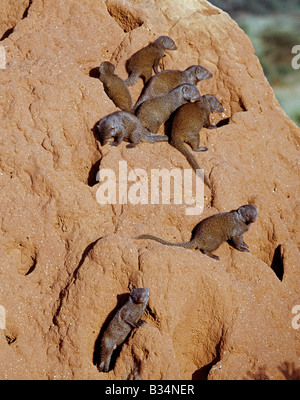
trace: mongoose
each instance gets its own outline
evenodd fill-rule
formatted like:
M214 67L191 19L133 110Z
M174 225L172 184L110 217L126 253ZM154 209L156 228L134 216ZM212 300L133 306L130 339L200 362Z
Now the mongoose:
M141 120L143 126L150 131L156 134L160 126L160 125L167 121L170 116L177 108L186 103L190 101L195 101L200 99L200 94L196 86L188 83L177 86L175 89L174 89L168 93L155 97L144 102L136 109L135 113L137 117Z
M152 143L160 141L168 141L168 136L155 134L144 128L140 121L136 116L124 111L117 111L108 115L101 119L97 125L97 127L101 144L103 147L111 138L115 139L109 143L113 146L118 146L123 140L130 143L127 147L134 147L141 142L148 142Z
M167 70L160 72L152 77L148 82L146 86L136 103L133 109L135 109L143 102L147 100L156 96L170 92L173 89L181 84L188 83L196 85L199 81L208 79L213 76L210 72L203 67L199 65L192 65L183 71L179 70Z
M184 155L191 166L195 171L200 168L199 164L194 156L184 144L184 142L190 145L193 151L199 152L200 151L206 151L207 147L199 147L200 141L199 133L203 126L209 129L217 128L216 126L210 124L209 116L211 112L223 112L224 110L222 106L215 96L211 95L202 95L199 101L182 105L175 113L172 123L172 127L170 140L170 144L180 151ZM204 181L208 187L211 187L208 179L204 174Z
M159 72L158 68L160 61L165 55L165 50L176 50L177 48L175 43L170 37L166 36L159 36L155 41L151 43L147 46L141 49L135 53L128 59L126 63L126 68L129 76L124 82L129 86L133 85L139 77L143 78L145 84L151 77L152 75L152 67L155 73L155 74Z
M137 328L145 324L145 321L141 320L142 315L144 312L148 302L149 296L149 289L139 288L131 290L128 301L118 310L104 332L100 344L100 360L98 368L99 371L108 372L112 354L116 347L122 344L132 329Z
M201 221L196 227L192 238L189 242L175 243L169 242L152 235L142 235L135 237L138 239L150 239L155 240L165 245L178 246L190 249L198 249L203 253L212 258L219 260L218 256L210 253L215 250L225 241L231 240L235 248L240 251L245 251L249 252L247 244L243 240L243 234L249 230L251 223L255 222L257 215L257 211L256 206L250 205L244 205L235 210L228 212L215 214Z
M123 80L118 76L114 73L115 67L111 62L105 61L100 64L99 71L100 75L99 78L103 85L105 91L108 96L118 108L127 112L131 113L133 112L131 95L127 86Z

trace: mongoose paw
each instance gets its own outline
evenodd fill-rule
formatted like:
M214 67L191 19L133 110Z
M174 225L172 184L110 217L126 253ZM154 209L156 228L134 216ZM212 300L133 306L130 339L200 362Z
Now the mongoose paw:
M236 249L242 252L250 252L250 250L248 248L241 246L237 247L236 248Z
M207 129L215 129L218 127L216 125L212 124L208 126Z
M208 149L208 148L204 146L202 146L200 147L192 150L196 151L194 152L207 151Z
M110 142L108 143L112 146L117 146L120 144L116 142Z
M146 324L146 321L144 320L139 320L136 325L137 328L142 326Z
M219 256L213 254L205 251L201 251L204 252L202 253L210 257L211 258L218 260L220 260Z
M131 149L129 148L133 148L137 145L132 143L131 144L127 144L126 147L126 148Z
M241 251L245 252L249 252L251 251L247 248L243 247Z
M105 366L105 362L101 362L98 366L98 371L101 372L107 372L108 370Z

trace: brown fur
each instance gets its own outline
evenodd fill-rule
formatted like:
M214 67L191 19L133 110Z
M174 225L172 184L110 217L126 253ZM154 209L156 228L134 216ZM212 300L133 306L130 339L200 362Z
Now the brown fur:
M189 83L195 85L200 81L211 78L212 74L207 70L203 67L199 65L195 65L188 67L185 71L177 70L167 70L160 72L155 75L148 81L147 85L140 96L134 107L135 110L139 105L145 101L162 94L168 93L176 87L180 85L185 83Z
M160 61L165 55L165 50L176 50L177 46L171 38L167 36L161 36L147 46L141 49L135 53L127 60L126 67L129 76L126 80L125 83L129 86L133 85L139 77L143 78L145 84L151 77L152 75L152 69L154 70L155 74L159 72L158 68Z
M118 76L114 74L115 66L107 61L105 61L100 64L99 71L100 74L99 79L103 83L104 89L109 98L113 101L116 106L122 110L127 111L125 112L133 113L132 100L131 95L127 86L123 80Z
M156 133L161 125L168 120L170 116L177 108L186 103L190 101L195 101L200 99L200 94L198 90L195 85L190 84L186 83L177 87L170 92L166 94L158 96L144 102L139 106L135 112L137 116L141 121L143 126L151 132Z
M203 127L210 129L216 128L216 126L210 124L209 116L211 112L223 112L224 110L222 106L214 96L210 95L203 95L200 100L193 103L189 103L182 106L176 111L172 122L172 126L170 144L182 153L195 171L201 168L193 154L187 148L184 143L186 143L190 145L193 151L199 152L200 151L206 151L207 147L199 147L200 141L199 133ZM204 180L208 187L211 187L208 179L204 174Z
M145 321L141 320L142 315L144 312L148 302L149 296L149 289L139 288L136 289L132 289L128 300L116 313L103 334L100 345L100 361L98 369L99 371L108 372L110 365L111 357L114 350L125 341L132 329L137 328L145 324Z
M249 230L251 223L255 222L257 215L257 210L255 206L249 205L244 205L235 210L223 213L215 214L203 220L196 226L194 236L189 242L175 243L169 242L152 235L142 235L135 237L138 239L151 239L166 245L178 246L190 249L199 249L205 254L212 258L219 260L218 256L211 253L215 250L225 241L231 240L235 248L240 251L249 252L248 246L243 239L243 234Z

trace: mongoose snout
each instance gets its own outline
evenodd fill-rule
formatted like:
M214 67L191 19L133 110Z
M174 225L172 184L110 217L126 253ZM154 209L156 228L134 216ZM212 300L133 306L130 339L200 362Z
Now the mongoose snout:
M149 289L142 289L136 288L138 289L133 289L130 294L130 295L132 299L135 304L144 304L148 302L149 296Z

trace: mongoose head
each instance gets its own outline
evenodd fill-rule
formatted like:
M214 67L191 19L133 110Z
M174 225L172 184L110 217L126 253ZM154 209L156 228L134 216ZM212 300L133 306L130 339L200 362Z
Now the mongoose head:
M183 96L183 98L187 101L195 101L200 100L201 96L200 93L195 85L187 83L185 84L180 85Z
M112 74L114 73L115 67L113 64L107 61L105 61L100 64L99 71L100 75L99 78L102 82L101 75L103 79L103 75L102 74L104 74L108 72Z
M175 50L178 48L175 43L170 37L166 36L161 36L159 37L151 44L157 47L162 48L166 50Z
M110 139L115 136L115 132L116 124L115 118L112 116L107 116L103 118L102 118L97 125L99 136L100 142L102 146L109 142Z
M209 105L211 113L212 112L217 112L219 113L224 111L224 109L220 102L219 102L215 96L211 95L203 95L202 97Z
M256 206L250 205L243 205L236 210L238 214L240 219L245 223L248 224L254 223L257 217L257 210Z
M193 84L194 82L196 83L199 81L208 79L212 77L213 75L213 74L203 67L199 65L194 65L189 67L184 71L186 71L193 76Z
M149 297L149 289L139 288L134 288L136 289L132 289L130 293L130 297L135 304L147 304Z

